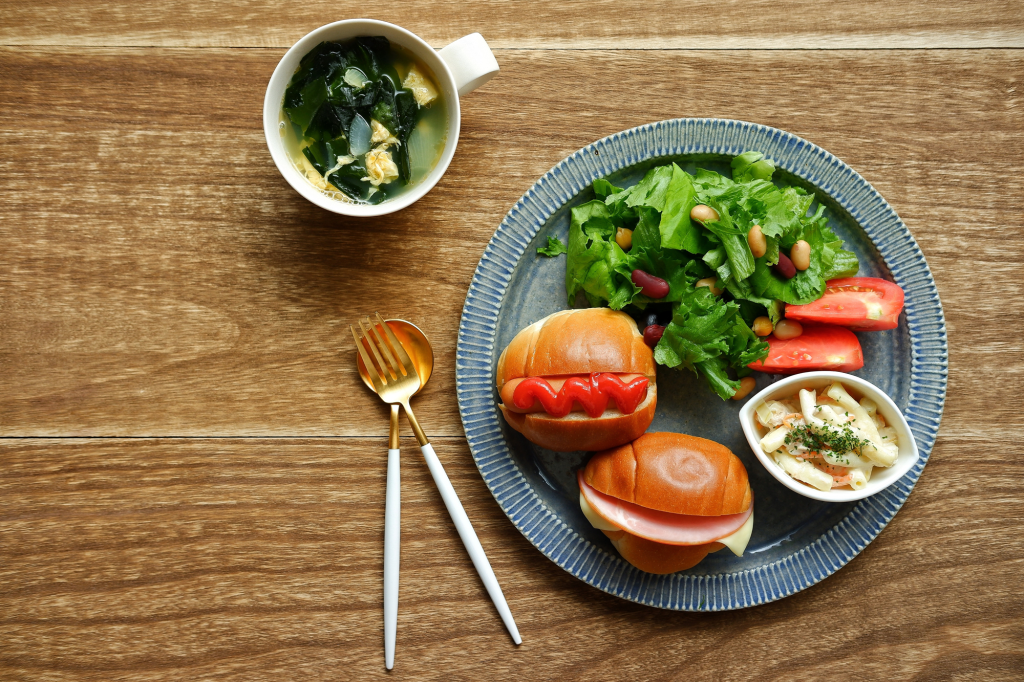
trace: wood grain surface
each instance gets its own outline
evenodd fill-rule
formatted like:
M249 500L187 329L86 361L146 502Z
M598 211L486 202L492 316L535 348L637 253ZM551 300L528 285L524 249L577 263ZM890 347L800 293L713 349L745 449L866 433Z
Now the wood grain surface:
M593 3L403 2L369 15L403 24L438 46L477 29L495 46L501 74L465 100L458 154L441 183L413 208L369 222L342 218L308 205L278 175L262 139L261 110L265 85L284 49L312 27L353 14L353 5L231 3L32 3L10 0L0 7L0 507L0 680L357 680L383 677L381 606L385 409L357 383L346 325L373 309L419 323L436 346L436 372L416 405L502 583L525 642L513 647L472 569L410 438L403 441L403 546L396 679L1006 679L1024 678L1024 600L1021 596L1024 500L1011 470L1024 423L1015 389L1023 378L1024 178L1024 49L1024 40L1024 18L1017 3L603 2ZM939 439L916 489L896 518L864 552L827 581L779 602L737 612L682 615L630 604L582 584L543 557L510 524L482 483L466 447L454 395L454 347L462 305L477 259L503 215L540 175L582 145L625 128L679 115L739 118L786 129L830 150L865 176L898 211L923 249L939 287L950 335L949 391Z
M822 3L815 0L646 0L642 3L602 0L575 2L483 0L400 0L378 4L316 0L299 3L270 3L254 0L206 3L171 0L145 4L121 0L99 4L91 0L62 1L59 12L49 3L7 0L0 32L0 45L29 45L211 47L289 47L312 28L335 21L359 17L398 23L439 48L468 33L481 32L492 47L518 49L762 49L1017 48L1024 47L1024 21L1019 3L1012 0L938 0L895 3L885 0Z
M281 54L278 50L36 49L0 49L0 67L8 85L0 101L4 243L0 256L0 364L9 381L0 399L0 435L73 436L384 435L387 428L384 405L362 389L354 390L354 353L345 325L373 310L419 323L436 345L438 372L424 393L422 420L430 436L462 435L454 393L454 346L465 293L482 250L502 217L528 187L559 160L593 140L646 122L682 116L714 116L759 121L803 136L843 158L875 185L907 222L929 260L945 306L951 341L951 390L1019 377L1024 364L1020 339L1006 334L1006 320L1024 317L1020 264L1024 259L1024 240L1007 238L1006 226L1023 224L1021 174L1024 53L1016 51L869 51L736 53L731 51L690 53L672 63L672 81L663 76L664 53L653 51L512 51L501 53L502 75L466 99L460 149L442 183L412 208L374 221L342 218L308 204L283 181L268 155L261 125L262 89ZM982 400L951 401L944 418L946 429L1004 428L1020 418L1013 402ZM605 89L606 73L633 73L629 89ZM71 178L39 168L74 166Z
M383 677L381 595L385 442L381 439L105 439L7 441L1 450L0 509L4 539L0 567L0 672L6 679L129 680L218 679L374 679ZM434 443L472 519L523 633L524 645L514 647L493 610L417 454L414 440L406 438L403 477L402 561L397 662L392 676L411 679L810 679L835 677L960 679L963 673L1013 680L1024 667L1019 526L1024 507L997 442L972 440L971 467L963 467L955 456L958 443L943 439L904 509L875 542L836 575L796 596L745 611L713 614L672 613L624 602L577 581L542 556L510 525L478 476L463 439L440 439Z

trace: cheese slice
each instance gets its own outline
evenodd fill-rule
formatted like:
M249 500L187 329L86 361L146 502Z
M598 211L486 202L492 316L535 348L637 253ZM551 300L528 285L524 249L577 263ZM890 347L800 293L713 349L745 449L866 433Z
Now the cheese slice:
M601 530L616 531L621 529L600 517L593 509L587 501L581 490L580 495L580 506L583 513L594 528Z
M754 515L752 511L742 527L732 534L723 538L716 541L723 544L727 547L737 556L742 556L749 541L752 531L754 520Z
M748 543L752 532L754 515L752 510L745 523L736 531L732 534L716 541L726 546L737 556L742 556ZM596 513L587 501L581 490L580 497L580 504L581 510L593 527L599 530L616 531L622 529L605 520Z

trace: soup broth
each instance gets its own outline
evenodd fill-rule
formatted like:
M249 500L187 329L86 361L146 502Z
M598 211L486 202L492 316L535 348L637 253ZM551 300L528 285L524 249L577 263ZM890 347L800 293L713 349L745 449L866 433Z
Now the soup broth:
M436 79L426 65L407 51L382 37L361 37L344 42L323 42L304 56L287 89L281 113L280 130L291 161L313 186L330 198L347 202L376 204L397 196L423 180L439 162L447 140L448 111Z

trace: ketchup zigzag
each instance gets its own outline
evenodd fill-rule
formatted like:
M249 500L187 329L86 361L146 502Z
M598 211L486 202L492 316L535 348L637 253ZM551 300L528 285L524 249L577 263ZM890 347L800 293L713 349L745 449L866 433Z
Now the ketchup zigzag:
M548 415L556 417L563 417L571 413L574 400L580 404L588 416L595 418L603 414L607 407L609 400L613 399L620 412L631 415L646 396L649 380L645 377L638 377L627 384L612 373L591 373L588 378L572 377L566 380L560 391L556 393L546 379L539 377L530 377L523 380L514 390L513 401L515 407L524 410L531 408L537 400Z

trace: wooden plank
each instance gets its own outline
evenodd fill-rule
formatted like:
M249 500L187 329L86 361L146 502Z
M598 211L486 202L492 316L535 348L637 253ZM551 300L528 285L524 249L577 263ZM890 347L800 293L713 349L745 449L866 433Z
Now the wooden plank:
M463 134L454 163L438 187L410 209L375 221L348 220L315 208L285 185L266 152L260 117L263 87L281 52L274 50L1 50L0 139L0 352L0 436L384 435L385 409L355 381L347 324L375 309L422 325L436 347L436 373L419 402L420 417L431 436L462 435L454 393L454 348L463 300L480 253L506 211L535 180L563 157L597 138L646 122L680 116L714 116L758 121L799 134L843 158L875 185L906 220L929 260L945 307L951 339L950 400L943 432L1014 437L1021 420L1015 405L968 387L1005 385L1024 370L1024 349L1010 322L1024 315L1019 263L1024 259L1024 241L1007 238L1006 227L1024 223L1019 78L1024 61L1021 51L757 52L739 59L734 52L672 52L672 81L665 82L666 55L659 52L518 51L506 53L501 76L464 100ZM609 85L608 74L630 74L628 87Z
M398 23L438 48L471 32L481 32L493 47L523 49L848 49L1024 47L1024 16L1016 2L1001 0L892 3L885 0L865 0L854 3L822 3L811 0L758 1L696 0L682 4L668 0L652 0L633 10L614 0L574 3L432 0L397 0L381 7L320 1L275 5L247 0L202 4L171 0L142 5L124 1L104 3L102 9L81 0L61 4L59 12L48 5L20 0L6 3L0 43L10 45L213 47L288 47L309 31L325 23L358 16Z
M884 52L758 52L738 60L733 52L673 52L674 81L666 82L664 52L517 51L508 53L501 76L464 100L463 134L455 161L433 193L407 211L372 221L349 220L317 209L300 198L280 177L266 151L260 120L262 90L280 50L0 50L0 73L17 75L0 94L0 212L0 374L0 435L384 435L385 408L356 382L347 325L374 309L419 323L436 345L436 372L419 402L422 421L432 437L462 435L454 391L454 352L463 300L481 251L504 215L528 186L562 158L595 139L646 122L682 116L712 116L757 121L802 135L844 159L879 188L908 224L930 261L946 311L950 337L950 396L944 424L947 433L990 433L1014 438L1020 419L1012 400L994 400L969 386L1002 386L1024 370L1024 350L1009 321L1024 314L1020 270L1024 242L1007 238L1007 226L1024 224L1019 75L1024 64L1022 51ZM608 87L607 74L630 74L630 87ZM70 173L61 172L53 160L73 160Z
M382 679L381 588L385 440L348 437L328 440L0 440L0 677L13 680ZM852 563L819 585L773 604L735 612L692 614L667 612L619 600L581 583L543 557L508 522L483 484L461 439L441 439L436 445L504 588L525 642L518 650L511 644L473 571L410 439L406 439L403 475L402 565L396 676L401 679L697 679L816 679L833 676L1013 679L1024 668L1021 517L1024 509L1015 481L1005 476L1005 442L942 438L915 492L887 529Z

